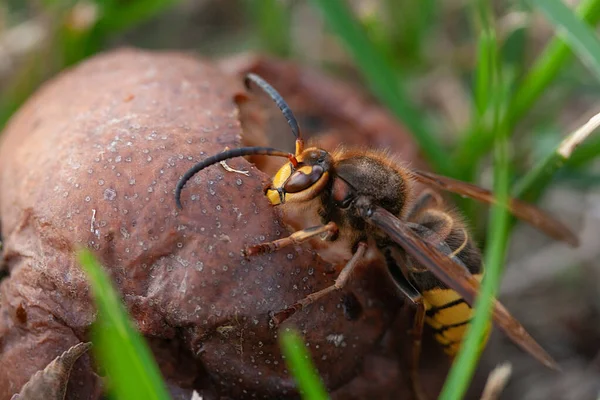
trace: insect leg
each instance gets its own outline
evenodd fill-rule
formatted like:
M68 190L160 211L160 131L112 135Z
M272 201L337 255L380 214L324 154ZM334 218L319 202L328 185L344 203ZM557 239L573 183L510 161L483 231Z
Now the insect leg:
M426 399L421 387L419 375L419 363L421 352L423 330L425 321L426 309L423 298L420 296L416 299L411 299L416 307L416 312L414 317L413 326L410 332L412 339L412 346L411 359L410 372L411 388L417 400L422 400Z
M297 312L313 303L323 297L334 291L342 289L347 283L354 269L366 252L367 244L363 242L359 242L358 247L356 251L344 267L336 279L334 284L319 291L312 293L291 306L272 315L271 320L271 325L276 326L280 324Z
M423 330L425 321L426 311L425 301L422 295L408 279L404 275L394 256L394 253L388 248L384 253L388 271L397 290L404 296L412 302L416 309L413 321L413 325L409 333L412 339L411 354L411 360L409 370L409 374L411 389L414 395L415 399L420 400L426 399L420 383L419 372L419 363L421 352Z
M297 231L285 238L248 247L243 252L245 257L259 254L272 253L280 249L280 248L294 244L298 244L317 236L326 233L328 239L337 234L338 228L334 222L329 222L328 224L320 226L316 226Z

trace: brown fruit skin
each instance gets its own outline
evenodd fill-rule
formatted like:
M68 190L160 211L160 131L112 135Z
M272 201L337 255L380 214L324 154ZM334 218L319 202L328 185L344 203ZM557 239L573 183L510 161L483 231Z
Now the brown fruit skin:
M0 148L0 216L4 247L2 263L11 273L0 285L0 400L10 398L37 371L75 343L86 340L95 315L86 278L75 261L73 250L85 246L92 248L111 275L140 331L146 336L180 342L188 353L183 358L193 355L219 392L237 397L293 395L294 384L283 367L275 332L266 325L270 313L332 283L336 275L306 246L244 261L239 251L243 246L288 235L275 211L261 192L268 177L242 158L230 161L232 167L251 171L249 177L225 171L219 164L202 172L189 182L182 195L184 211L177 211L172 193L179 178L196 161L229 147L238 147L243 133L234 97L245 96L241 80L228 75L214 64L178 53L155 53L133 50L120 50L92 58L46 84L17 113L4 131ZM344 317L340 295L334 295L305 310L289 321L303 332L321 376L330 388L337 388L356 374L362 359L385 332L398 305L384 289L379 269L357 271L352 288L363 306L363 315L351 322ZM70 399L96 398L98 383L87 354L76 363L66 397ZM172 362L166 377L181 382L195 366L182 364L172 372ZM337 347L332 335L344 335Z

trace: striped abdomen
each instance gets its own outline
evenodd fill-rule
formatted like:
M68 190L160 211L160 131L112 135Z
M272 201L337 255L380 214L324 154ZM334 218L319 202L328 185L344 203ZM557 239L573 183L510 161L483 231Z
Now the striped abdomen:
M440 281L429 271L421 268L417 265L412 265L411 272L411 277L415 285L420 291L426 303L426 322L435 330L434 337L443 346L446 353L453 356L460 347L462 339L473 316L473 310L462 298L458 293L450 289ZM411 221L425 227L431 232L435 232L437 238L430 238L434 241L440 239L447 243L444 252L449 252L449 256L466 266L477 280L481 280L483 269L481 254L470 238L468 233L461 221L446 212L436 209L428 209L420 213Z
M437 341L444 347L444 351L450 355L454 355L460 347L462 339L470 322L473 315L473 309L460 297L458 293L450 289L440 287L422 292L426 302L426 321L435 331L434 336ZM479 281L482 274L474 275Z

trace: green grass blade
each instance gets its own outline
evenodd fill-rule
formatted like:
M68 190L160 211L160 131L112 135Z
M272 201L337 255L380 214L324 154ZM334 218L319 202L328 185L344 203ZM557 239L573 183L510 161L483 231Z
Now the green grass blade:
M495 31L493 25L493 15L489 4L476 0L471 0L474 30L478 32L477 58L473 94L474 102L473 119L469 128L461 140L458 150L454 155L454 159L458 168L458 177L464 180L472 180L474 176L475 166L480 157L478 143L485 142L486 137L491 135L491 117L493 117L493 111L498 104L493 104L499 100L494 98L495 72L498 68L500 51ZM458 199L461 208L468 218L473 220L473 214L478 206Z
M481 290L474 304L475 313L473 321L468 330L461 349L454 362L440 397L441 400L462 399L471 380L482 348L481 344L486 334L487 327L491 320L492 306L499 286L502 273L508 239L509 227L509 213L506 207L508 195L509 181L509 170L508 141L504 129L500 129L496 139L495 154L495 169L494 190L499 203L493 206L491 212L491 220L488 231L489 244L486 248L485 257L486 272L481 286Z
M479 35L478 42L477 64L475 86L474 94L476 110L480 118L483 117L488 108L490 97L490 83L492 79L491 74L493 61L492 56L495 52L496 38L491 35L490 32L484 31Z
M581 60L600 81L600 42L594 30L588 25L579 19L570 8L565 5L559 0L530 0L530 2L536 5L545 15L554 26L558 35L562 37L578 55Z
M119 297L113 288L109 279L91 252L87 250L83 250L78 253L78 259L87 274L98 311L98 317L92 328L95 356L109 377L108 387L115 399L165 400L170 399L158 368L149 350L140 334L136 331L128 317Z
M414 136L428 161L438 172L448 175L453 175L454 169L453 165L447 154L425 124L426 119L411 102L402 87L386 57L382 55L370 41L360 24L355 19L345 2L338 0L310 0L321 12L329 26L336 32L354 58L354 60L366 78L372 90L379 98L407 127Z
M158 15L162 12L173 6L182 0L134 0L126 2L122 2L95 0L98 5L102 7L103 14L98 26L103 35L112 34L128 29L152 18Z
M453 155L458 169L458 178L469 181L474 180L474 173L476 169L474 165L480 156L477 152L476 144L482 140L481 135L490 135L490 115L492 117L493 101L498 100L493 98L494 78L495 69L498 62L499 49L495 32L491 24L492 16L488 5L472 0L473 28L478 34L477 58L473 93L474 105L473 116L468 129L461 140L465 146L461 146L461 152ZM474 222L478 220L476 216L479 208L479 204L455 195L455 200L468 221ZM477 235L477 227L473 225L475 237Z
M600 137L594 137L589 140L585 143L580 146L572 155L569 160L568 165L575 168L580 167L585 165L600 155Z
M518 121L532 106L546 89L551 82L555 79L566 63L571 60L573 54L569 45L561 38L554 38L546 47L520 85L511 107L508 126L510 128L515 125ZM600 0L583 0L577 8L576 12L577 18L580 22L593 26L597 24L600 19ZM550 0L540 0L539 4L547 2L553 3L556 1Z
M567 136L556 148L556 149L535 166L532 170L519 180L515 185L513 189L513 195L524 200L532 202L536 201L553 178L557 171L565 165L569 160L571 156L580 145L584 141L600 126L600 112L594 116L585 124L578 129ZM596 156L600 155L596 152Z
M292 42L290 28L290 15L287 4L278 0L254 0L248 3L248 10L253 16L253 22L259 36L261 47L268 52L283 57L288 57L291 51L291 46Z
M308 400L321 400L330 399L312 362L309 354L299 334L294 330L287 330L280 330L280 343L288 368L295 379L301 392L302 398Z
M423 63L423 54L428 47L427 37L435 23L436 14L439 10L435 6L436 0L430 0L412 1L404 2L400 8L398 5L398 0L383 0L379 3L382 15L372 24L385 25L381 28L384 32L392 57L392 61L406 69L411 70Z
M486 248L484 262L486 269L480 292L476 299L474 306L475 313L472 323L469 327L460 350L454 362L439 398L443 400L463 399L476 367L491 318L493 302L500 282L508 239L509 227L509 214L506 206L508 197L510 174L508 132L502 120L504 108L508 98L508 91L502 80L501 67L498 57L498 46L492 46L490 57L490 72L489 79L491 103L490 101L491 130L494 134L495 141L494 162L494 189L498 202L491 210L491 220L488 231L489 244ZM491 38L495 38L495 32L492 25L490 4L484 0L473 0L473 6L480 15L482 27L482 32L487 32Z
M468 181L475 179L478 162L482 155L477 144L483 142L493 134L492 126L499 112L508 106L507 96L494 93L497 89L497 77L500 66L500 48L493 23L493 14L489 3L472 0L473 27L478 34L477 66L473 91L474 104L473 117L468 129L462 138L458 151L454 155L454 160L458 171L457 178ZM472 223L472 232L475 238L484 232L476 223L481 219L476 216L481 208L477 203L455 195L455 200L466 218Z
M536 60L530 70L517 87L506 116L505 124L508 131L512 132L514 127L519 121L532 107L541 95L556 78L567 62L571 60L573 54L568 44L558 37L550 42ZM474 130L468 134L456 150L454 159L463 165L471 166L464 171L460 168L460 175L456 175L463 179L469 179L478 165L478 161L487 153L493 144L493 136ZM582 22L593 26L600 21L600 0L582 0L575 13Z
M44 74L43 67L44 65L42 56L36 54L31 56L28 60L24 62L21 68L10 81L0 97L0 134L11 117L27 99L43 79Z

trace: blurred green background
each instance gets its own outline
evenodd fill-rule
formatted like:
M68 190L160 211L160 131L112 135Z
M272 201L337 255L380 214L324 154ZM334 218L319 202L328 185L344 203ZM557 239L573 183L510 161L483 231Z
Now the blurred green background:
M548 303L536 304L536 312L529 315L524 297L543 290L554 291L561 304L573 301L580 305L578 315L571 316L583 342L562 348L577 363L581 356L576 348L597 354L600 330L589 316L600 315L600 299L595 283L598 279L597 230L588 227L599 214L594 197L600 178L596 156L600 151L600 137L592 134L568 159L557 156L556 150L562 140L600 110L600 44L594 27L600 19L600 1L519 0L507 1L449 0L125 0L4 0L0 5L0 128L41 83L66 68L98 52L125 45L153 49L181 49L216 58L245 51L265 52L324 69L332 74L362 84L410 129L434 171L494 188L500 196L509 194L542 203L583 236L580 250L569 250L531 233L531 228L519 227L512 237L508 261L505 255L513 225L499 210L489 218L485 207L457 198L457 203L472 224L480 241L486 248L486 263L493 277L485 293L496 293L502 265L509 263L503 291L519 318L539 324L539 330L562 330L540 316ZM549 388L563 381L547 379L542 386ZM566 43L554 37L558 29ZM462 372L462 376L469 376L469 365ZM459 382L452 393L462 392ZM581 371L589 364L579 363Z

